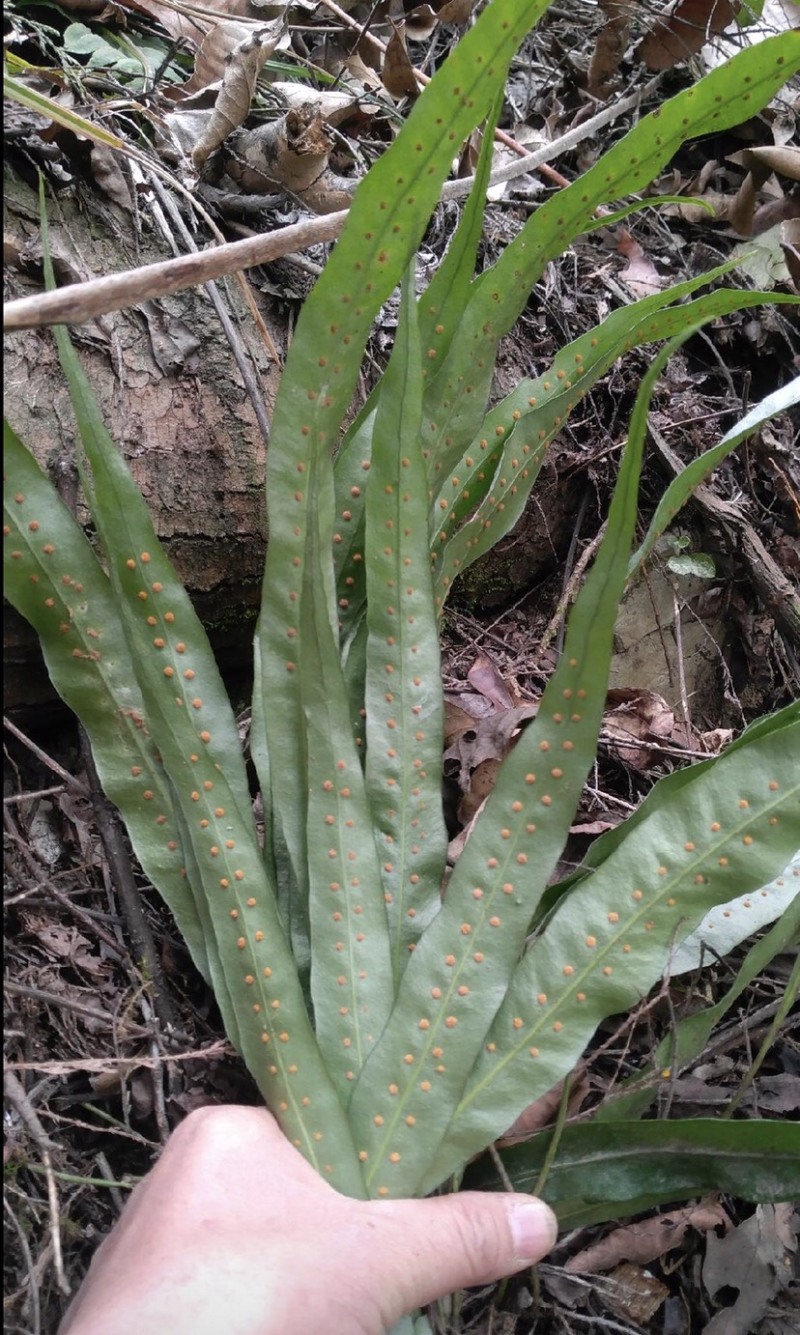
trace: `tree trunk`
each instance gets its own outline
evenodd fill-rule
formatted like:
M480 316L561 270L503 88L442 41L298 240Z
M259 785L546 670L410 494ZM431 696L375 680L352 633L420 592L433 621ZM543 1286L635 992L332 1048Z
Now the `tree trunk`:
M125 456L150 508L156 530L188 589L225 668L248 663L265 549L265 442L241 373L205 289L192 289L155 302L147 302L70 330L110 433ZM76 188L48 201L51 249L59 283L93 277L167 258L172 252L147 215L130 214L78 181ZM5 415L18 434L63 489L74 476L74 417L50 330L11 333L5 337ZM5 182L4 245L6 299L31 294L43 288L38 200L34 187L7 171ZM33 633L18 615L9 611L4 634L5 707L19 713L54 700ZM254 369L269 413L279 378L235 281L218 287L235 326L242 353ZM279 345L284 343L284 328L275 329L275 312L253 287L260 311ZM88 515L79 500L78 516L87 523Z

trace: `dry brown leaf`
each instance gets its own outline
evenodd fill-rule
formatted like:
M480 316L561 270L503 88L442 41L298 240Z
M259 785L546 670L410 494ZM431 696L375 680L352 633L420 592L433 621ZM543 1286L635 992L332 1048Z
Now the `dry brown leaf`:
M514 700L505 682L495 664L486 654L480 653L468 671L468 680L475 690L493 703L498 709L506 710L514 707Z
M438 9L438 18L441 23L459 25L467 23L475 7L476 0L447 0Z
M617 250L628 258L628 265L621 275L621 279L635 297L645 297L661 290L663 282L653 263L645 254L641 246L624 227L619 227L617 234Z
M564 1081L561 1081L551 1089L527 1106L501 1139L497 1141L497 1145L502 1148L529 1139L535 1134L554 1122L559 1111L563 1094ZM573 1082L568 1096L567 1109L567 1117L573 1117L579 1112L590 1090L588 1077L584 1075Z
M407 41L420 41L425 40L431 36L440 21L429 4L422 4L405 13L405 35Z
M407 96L415 96L418 91L418 86L414 69L407 52L404 25L399 25L394 28L386 48L382 76L383 84L387 92L397 100Z
M567 1261L565 1268L568 1272L601 1273L612 1269L621 1261L626 1260L643 1266L662 1256L680 1244L689 1227L708 1233L719 1227L729 1229L733 1226L721 1205L707 1200L696 1206L657 1215L645 1220L614 1230L592 1246L578 1253Z
M281 19L241 38L230 49L226 46L240 25L228 24L218 25L205 41L196 62L193 78L201 71L203 76L214 71L221 55L222 61L222 82L211 117L201 140L196 144L191 156L194 169L199 171L209 156L235 130L247 119L254 96L258 77L266 61L273 52L285 31L285 22Z
M587 79L587 91L595 97L603 98L612 86L613 78L626 51L633 10L626 0L599 0L599 6L607 17L598 35L590 61Z
M602 1290L604 1303L629 1327L632 1322L641 1328L647 1326L669 1295L669 1289L663 1282L642 1269L629 1263L623 1263L608 1276Z
M675 725L675 716L665 699L657 693L645 688L615 688L608 691L603 726L605 736L613 739L611 749L626 766L645 771L653 762L653 750L646 745L636 746L635 742L662 741L672 736Z
M704 1335L750 1335L759 1325L772 1298L792 1281L797 1243L793 1223L796 1208L791 1204L757 1206L754 1214L721 1239L709 1232L703 1269L703 1283L712 1298L724 1288L737 1289L739 1296L733 1305L718 1312L705 1327Z
M730 0L679 0L668 13L659 18L634 52L635 58L644 62L650 70L665 70L684 60L701 49L713 34L722 32L733 20L740 6Z

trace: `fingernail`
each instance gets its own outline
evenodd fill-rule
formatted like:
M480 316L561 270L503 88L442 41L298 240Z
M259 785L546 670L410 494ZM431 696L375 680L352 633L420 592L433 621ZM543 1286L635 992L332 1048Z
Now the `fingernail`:
M509 1220L517 1256L521 1264L531 1263L541 1258L555 1243L558 1231L558 1225L554 1212L543 1202L529 1199L522 1202L511 1202L509 1210Z

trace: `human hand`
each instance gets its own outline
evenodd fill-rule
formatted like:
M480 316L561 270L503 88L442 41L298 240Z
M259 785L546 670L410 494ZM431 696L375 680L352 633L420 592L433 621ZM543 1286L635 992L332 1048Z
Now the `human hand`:
M60 1328L59 1335L320 1335L381 1335L403 1315L457 1289L489 1283L538 1261L556 1240L555 1218L545 1205L526 1196L495 1193L464 1193L419 1200L358 1201L342 1196L323 1181L284 1136L270 1114L262 1109L233 1106L202 1109L190 1115L176 1130L157 1165L134 1191L120 1220L96 1253L83 1285Z

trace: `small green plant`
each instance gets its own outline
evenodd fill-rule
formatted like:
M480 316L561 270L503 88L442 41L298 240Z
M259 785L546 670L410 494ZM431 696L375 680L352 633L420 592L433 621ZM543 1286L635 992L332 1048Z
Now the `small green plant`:
M156 536L144 503L103 425L65 330L56 333L83 443L82 482L104 558L100 560L28 451L7 425L7 595L38 630L53 683L87 728L103 785L122 813L141 864L172 910L199 968L215 991L227 1031L289 1137L332 1184L356 1197L424 1194L460 1176L469 1160L504 1132L526 1105L571 1072L602 1018L634 1007L660 979L674 950L711 907L776 876L800 844L800 708L758 722L721 757L662 780L628 823L599 843L579 877L547 889L598 743L618 600L692 487L763 417L788 405L785 394L739 426L670 487L637 554L631 557L649 397L670 351L704 322L743 306L793 297L722 289L695 296L723 268L619 310L558 354L551 368L487 410L494 354L547 262L595 222L596 210L645 188L685 138L721 129L762 107L800 65L798 33L752 47L643 120L574 184L543 205L491 270L473 277L490 153L483 150L475 189L440 270L417 298L413 257L459 143L483 119L492 130L509 60L546 3L493 0L421 97L400 136L359 187L345 231L299 319L275 409L267 482L270 535L256 648L251 747L263 795L266 835L260 848L235 721L202 627ZM571 614L564 651L532 722L509 757L442 896L447 844L441 806L443 701L439 665L439 620L452 580L517 521L553 436L589 387L630 347L667 340L641 383L602 547ZM383 379L343 438L340 433L374 315L400 281L404 289L396 344ZM675 1194L675 1177L649 1192L648 1202Z

